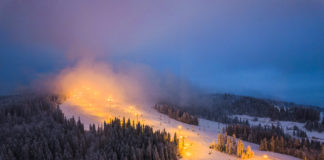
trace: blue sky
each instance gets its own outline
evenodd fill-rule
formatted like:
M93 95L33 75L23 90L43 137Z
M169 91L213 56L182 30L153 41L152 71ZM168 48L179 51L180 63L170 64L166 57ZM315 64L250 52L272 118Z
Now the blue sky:
M167 1L161 2L141 1L137 2L127 1L120 2L114 1L107 2L101 1L88 2L84 1L64 1L50 2L34 1L30 3L17 1L5 0L0 3L0 94L12 93L17 87L22 87L27 85L39 76L54 74L78 61L79 57L90 56L112 64L117 64L124 61L146 65L159 72L169 72L187 79L196 86L210 92L228 92L238 94L272 98L300 103L324 106L324 2L316 0L305 1L299 0L249 0L245 1L233 0L199 1Z

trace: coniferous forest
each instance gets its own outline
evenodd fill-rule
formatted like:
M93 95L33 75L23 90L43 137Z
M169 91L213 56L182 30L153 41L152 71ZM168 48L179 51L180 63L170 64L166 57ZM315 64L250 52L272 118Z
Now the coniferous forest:
M194 125L198 125L198 120L197 116L194 116L177 108L178 107L169 104L165 104L159 103L154 106L155 109L161 113L168 115L169 117L174 119L185 123Z
M290 121L303 123L308 122L307 128L310 130L324 131L324 119L320 121L320 108L315 106L298 105L293 103L276 101L274 100L263 99L246 96L241 96L229 94L212 94L210 95L205 95L198 98L200 99L194 99L191 103L184 105L178 105L177 108L192 115L193 115L210 120L228 124L235 123L229 116L232 115L246 115L260 117L266 117L272 120Z
M0 160L26 160L30 159L37 160L71 160L75 159L94 160L120 160L139 160L143 159L154 160L171 160L178 159L178 142L177 138L164 131L153 131L151 127L140 124L136 124L132 121L123 119L114 119L109 123L105 123L101 126L90 125L89 130L85 130L83 125L80 120L70 119L66 119L58 106L59 100L57 96L12 96L0 97Z
M225 130L228 135L234 135L242 139L253 143L260 144L259 150L266 151L270 151L290 155L300 158L304 159L313 160L324 160L324 149L323 151L324 144L322 144L322 151L321 148L321 143L317 141L309 140L306 138L295 138L289 135L284 133L282 129L278 126L253 126L251 127L247 125L240 125L228 125Z
M251 148L250 146L247 146L246 150L244 149L244 145L242 141L239 139L237 140L235 135L231 136L227 135L227 133L223 134L218 134L217 136L217 140L216 144L214 141L210 146L210 149L213 149L222 152L232 155L236 155L238 157L242 159L247 159L252 158L254 157L254 153Z
M202 96L201 99L185 106L168 104L180 112L186 112L194 116L196 116L210 120L227 124L227 127L223 130L230 136L236 135L237 138L254 143L260 144L260 150L269 151L290 155L300 158L313 160L324 159L324 145L317 141L307 139L307 133L295 126L293 128L293 136L286 134L280 126L250 126L247 120L241 120L236 117L231 117L231 115L242 114L261 117L267 117L273 120L281 120L305 123L305 128L308 130L323 131L324 119L320 121L320 112L317 107L297 105L293 103L281 102L271 100L267 100L250 97L227 94L215 94L217 95ZM228 153L226 150L226 142L221 149L212 145L215 150ZM229 155L234 152L229 151ZM233 142L230 146L234 146Z

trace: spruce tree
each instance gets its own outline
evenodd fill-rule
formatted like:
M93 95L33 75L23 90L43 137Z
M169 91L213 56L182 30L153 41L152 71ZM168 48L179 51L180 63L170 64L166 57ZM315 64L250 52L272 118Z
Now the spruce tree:
M222 135L220 134L217 135L217 140L215 149L219 151L222 151L222 148L221 150L222 146L221 142L222 140Z
M244 146L243 142L239 139L237 144L236 153L237 156L240 157L242 156L244 148Z
M228 136L226 142L227 142L225 147L225 151L227 154L231 154L230 151L230 140Z
M324 160L324 144L322 144L321 149L321 154L319 156L320 158L318 159L323 160Z
M275 140L273 136L272 137L270 141L270 151L274 152L275 150Z
M250 146L248 144L246 151L246 158L252 158L254 156L254 152L252 151Z
M264 145L265 147L264 140L261 140L259 147L260 152L261 151L265 151L265 148Z
M233 142L229 137L228 144L228 154L232 154L233 152L232 153L233 148L232 150L233 146Z

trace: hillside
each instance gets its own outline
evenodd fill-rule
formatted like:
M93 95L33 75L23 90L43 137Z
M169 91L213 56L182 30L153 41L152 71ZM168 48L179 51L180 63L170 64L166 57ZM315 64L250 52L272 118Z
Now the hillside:
M245 96L241 96L230 94L214 94L210 95L204 95L197 98L191 100L188 104L184 105L178 105L178 107L185 111L198 116L208 119L227 123L228 119L227 116L234 115L246 115L258 117L262 117L269 118L272 120L276 120L298 122L304 123L305 122L319 122L319 126L323 121L320 115L320 108L316 106L303 105L299 105L294 103L288 102L282 102L273 100L257 98Z
M191 125L178 121L158 112L151 106L142 105L124 106L115 104L110 107L104 107L98 108L88 105L81 108L74 104L70 103L69 98L63 99L59 99L55 96L22 96L24 97L16 96L12 97L1 97L0 104L1 121L0 134L1 142L0 159L136 159L169 159L176 159L178 152L183 159L190 159L194 160L201 159L236 159L235 156L212 150L209 147L214 140L216 140L219 133L223 133L226 124L198 118L198 125ZM286 155L270 152L258 150L259 145L243 141L245 149L249 144L254 153L253 159L259 159L266 156L270 159L282 159L293 160L297 158ZM175 144L173 139L174 135L179 138ZM106 124L102 118L107 117ZM77 120L72 117L81 117ZM118 118L110 118L114 116ZM89 128L83 126L90 126Z
M24 96L9 96L0 98L0 160L26 160L30 159L35 160L41 160L46 159L50 160L73 159L97 160L108 159L116 160L120 159L124 160L129 159L178 159L178 155L177 138L164 131L154 131L151 127L129 120L115 118L108 123L98 126L90 123L89 129L85 128L81 121L73 118L65 118L64 113L60 110L57 96L34 96L26 95Z
M95 102L102 101L97 99L94 101L93 99L86 97L82 97L82 102L87 102L77 104L73 101L68 99L61 105L60 105L64 113L69 117L75 116L80 117L81 121L87 124L91 123L102 124L103 119L111 117L113 115L130 118L150 126L155 130L165 130L171 134L176 133L180 140L179 143L179 151L183 160L207 160L214 159L218 160L229 159L237 159L237 157L216 151L214 151L209 148L212 142L217 139L217 134L223 133L223 128L227 125L225 124L207 120L202 118L198 118L198 125L192 125L182 122L181 119L177 120L167 115L161 113L156 110L152 104L139 104L135 105L119 104L113 101L105 105L94 105ZM249 144L255 153L254 159L259 159L266 155L271 159L283 159L292 160L297 158L286 155L262 151L258 151L258 145L244 141L245 149ZM83 105L85 104L93 104L91 105ZM105 104L105 101L101 102ZM97 107L91 107L93 106L99 106ZM81 105L81 107L77 106Z
M162 103L165 108L173 108L173 110L179 110L179 112L186 112L192 116L196 116L214 121L223 123L227 125L227 127L223 127L223 131L230 135L236 135L238 138L267 147L260 147L259 150L269 151L291 155L299 158L316 159L321 159L319 156L323 154L321 150L324 138L322 133L324 126L324 119L318 108L313 106L297 105L293 103L284 102L280 102L272 100L225 94L217 94L215 95L202 96L198 99L194 99L191 103L184 105L167 104L166 102ZM271 150L270 146L277 146L281 144L281 148L274 147Z

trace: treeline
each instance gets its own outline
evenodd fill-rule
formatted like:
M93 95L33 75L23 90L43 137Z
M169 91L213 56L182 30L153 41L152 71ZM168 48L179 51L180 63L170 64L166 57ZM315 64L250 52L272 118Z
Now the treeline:
M189 109L185 107L181 107L173 104L163 103L159 103L154 106L155 109L161 113L168 115L169 117L188 124L198 125L198 120L197 116L199 116L206 119L223 123L228 124L236 124L249 125L249 121L240 119L237 117L232 118L225 114L221 111L217 112L209 112L209 110L205 108L191 108ZM208 117L202 116L200 115L205 115ZM188 114L191 113L193 114Z
M110 123L105 123L100 126L90 125L90 131L85 130L83 125L80 120L70 119L66 119L58 106L57 97L53 96L16 96L10 97L0 98L0 159L17 160L29 160L27 159L40 160L46 159L51 160L83 160L140 160L144 159L153 160L171 160L178 159L178 141L176 135L171 138L170 134L164 131L154 131L151 127L140 124L136 124L128 120L113 119Z
M172 105L164 103L159 103L155 105L154 104L154 108L159 112L168 115L169 117L174 119L185 123L194 125L198 125L198 120L197 116L194 116L190 114L187 112L185 112L178 108L174 105Z
M321 151L321 146L320 142L316 141L310 141L306 138L294 138L289 135L284 133L282 129L278 126L266 126L262 127L261 125L252 127L245 125L246 126L240 125L230 125L226 127L226 132L230 135L236 135L237 137L250 142L260 144L260 150L266 151L270 151L285 154L291 155L299 158L313 160L323 160L324 150Z
M205 95L193 100L189 104L179 107L184 111L189 113L206 119L224 123L231 123L231 118L228 117L231 115L246 115L258 117L267 117L273 120L291 121L304 123L308 121L315 122L320 121L320 112L317 107L311 106L306 106L294 104L295 103L280 102L272 100L262 99L245 96L238 96L230 94L215 94L211 95Z
M297 105L293 103L281 102L279 102L271 100L260 99L246 96L242 96L229 105L229 106L233 112L233 114L243 114L252 116L265 117L271 118L271 120L279 120L286 121L303 122L301 123L308 121L319 121L320 117L320 111L310 107L306 107L301 105Z
M273 125L271 126L266 126L262 127L261 125L257 126L253 126L251 127L247 125L227 125L224 131L229 135L236 135L237 137L250 142L259 144L262 139L265 138L269 139L270 138L273 136L284 136L284 132L283 132L282 128Z
M235 135L232 136L234 137L228 136L225 132L225 135L222 134L218 134L217 137L217 143L213 142L210 147L212 149L222 152L232 155L236 155L238 157L242 159L248 159L254 157L254 152L252 151L250 145L249 147L248 145L246 150L244 150L244 145L242 141L239 139L237 142Z
M304 127L308 130L311 131L316 130L314 131L323 132L324 130L324 116L321 123L320 123L317 121L307 121Z
M300 129L296 126L294 126L293 129L293 136L296 136L302 138L307 138L307 133L304 131Z

